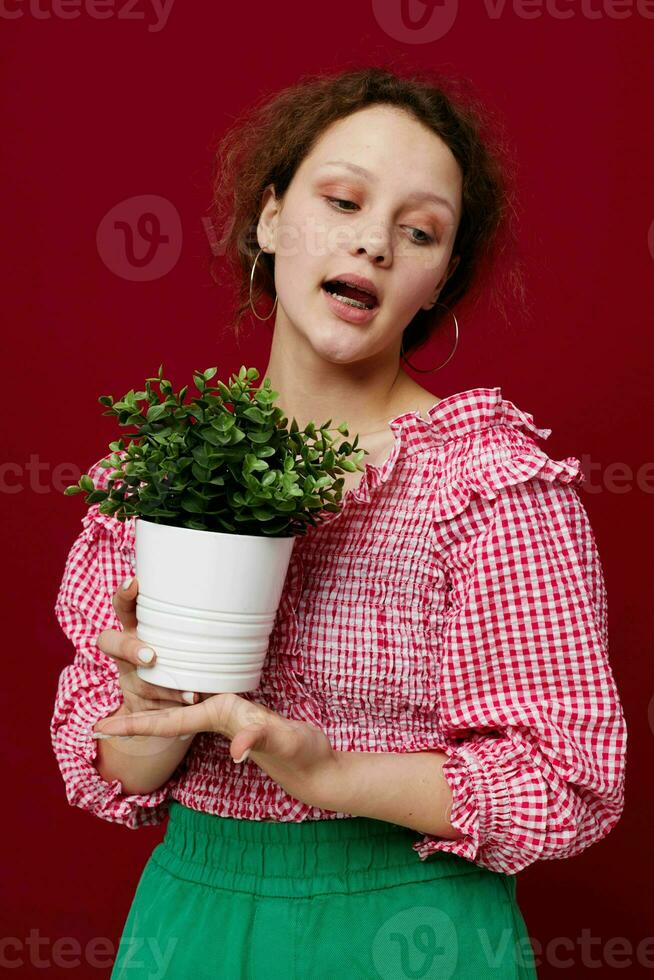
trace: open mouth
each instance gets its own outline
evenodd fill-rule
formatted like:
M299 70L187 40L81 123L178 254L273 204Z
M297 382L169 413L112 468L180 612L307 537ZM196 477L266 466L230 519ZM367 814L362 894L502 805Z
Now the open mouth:
M361 310L372 310L378 305L378 301L374 295L363 289L336 279L324 282L321 288L345 304Z

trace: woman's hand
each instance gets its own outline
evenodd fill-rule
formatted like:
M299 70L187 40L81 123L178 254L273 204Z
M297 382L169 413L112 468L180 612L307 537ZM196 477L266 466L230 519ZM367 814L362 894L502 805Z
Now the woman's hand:
M191 704L199 701L199 695L192 692L184 692L155 685L141 679L136 672L137 666L152 667L156 661L156 654L136 634L137 621L136 614L136 602L138 591L138 582L134 576L127 590L119 587L112 597L112 603L118 618L123 626L123 630L104 630L97 637L96 644L101 651L110 656L116 661L119 671L119 681L124 700L124 706L121 711L122 715L174 706L181 704ZM154 654L149 662L141 660L138 655L141 650L148 650Z
M230 742L230 754L235 762L245 761L248 756L290 795L301 802L320 807L327 799L334 798L329 788L336 776L337 757L326 735L311 723L289 719L234 693L200 695L199 703L186 707L169 706L159 710L138 712L123 716L114 716L97 723L96 732L119 735L153 735L173 737L208 731L224 735Z

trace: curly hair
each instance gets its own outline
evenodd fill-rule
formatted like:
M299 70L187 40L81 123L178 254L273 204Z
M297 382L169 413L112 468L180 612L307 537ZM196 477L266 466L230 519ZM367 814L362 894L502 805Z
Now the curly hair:
M372 66L303 76L295 83L249 107L221 137L213 153L211 220L213 227L226 229L212 250L218 260L227 262L237 287L232 328L237 339L243 316L249 309L251 267L259 250L256 232L264 189L272 182L278 200L283 197L297 169L325 129L335 121L365 107L382 104L399 107L433 131L448 146L462 171L462 209L452 254L461 258L440 292L438 304L431 311L419 310L403 332L403 348L406 353L424 344L463 296L476 301L487 284L492 302L507 321L507 297L524 307L524 283L517 252L515 165L500 134L501 128L486 106L482 106L464 79L444 76L432 70ZM274 255L262 252L257 263L252 293L254 303L264 294L274 299ZM508 258L505 271L497 269Z

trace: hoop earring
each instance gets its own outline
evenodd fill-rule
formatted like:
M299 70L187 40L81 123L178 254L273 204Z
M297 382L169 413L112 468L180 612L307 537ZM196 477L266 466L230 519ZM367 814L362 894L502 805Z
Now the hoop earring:
M437 303L436 306L442 306L450 312L453 318L455 327L455 341L453 349L448 357L438 368L426 369L420 369L413 366L405 356L403 346L403 338L401 342L401 356L412 369L420 373L430 373L433 371L439 370L447 364L451 359L453 357L458 345L459 337L459 328L457 318L453 311L450 310L442 304Z
M258 314L255 309L252 300L252 289L254 273L257 261L263 250L260 248L254 260L251 271L249 297L249 303L253 313L260 320L267 320L274 314L277 304L277 295L275 296L275 300L271 311L267 316L263 317Z

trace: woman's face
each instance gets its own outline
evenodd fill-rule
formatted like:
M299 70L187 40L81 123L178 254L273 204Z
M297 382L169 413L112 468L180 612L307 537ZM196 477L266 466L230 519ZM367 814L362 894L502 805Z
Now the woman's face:
M322 358L344 364L384 353L397 357L402 333L419 309L430 309L437 301L439 292L458 259L450 261L461 209L461 173L454 156L442 140L405 112L383 104L361 110L330 125L297 170L282 200L276 200L270 186L258 227L259 245L275 254L275 282L279 305L274 329L290 329ZM377 291L377 302L370 314L329 296L322 284L348 273L369 279ZM343 295L344 290L333 286L332 290Z

